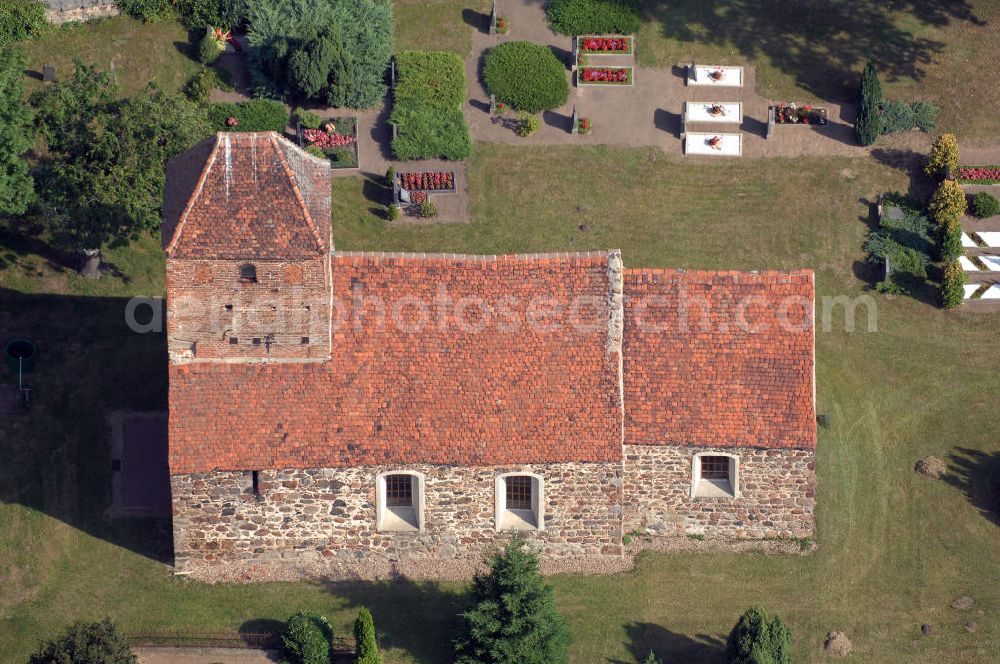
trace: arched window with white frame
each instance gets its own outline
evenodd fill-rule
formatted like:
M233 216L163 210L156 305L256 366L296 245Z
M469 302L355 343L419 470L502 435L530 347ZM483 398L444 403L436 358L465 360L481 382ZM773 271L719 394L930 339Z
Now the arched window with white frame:
M424 475L414 471L388 471L378 475L376 489L377 527L378 531L395 532L419 531L424 529Z
M734 454L718 452L706 452L695 454L692 460L692 472L691 497L720 498L736 498L740 496L739 485L739 456Z
M544 480L540 475L524 472L513 472L497 476L495 480L496 511L495 526L497 531L508 530L544 530Z

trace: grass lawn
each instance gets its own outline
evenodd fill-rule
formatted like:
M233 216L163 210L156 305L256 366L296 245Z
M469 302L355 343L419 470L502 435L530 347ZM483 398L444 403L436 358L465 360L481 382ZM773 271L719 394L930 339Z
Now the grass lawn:
M120 16L86 22L69 23L53 29L41 38L27 43L25 47L30 67L39 77L29 82L29 91L40 82L42 64L54 64L57 68L57 75L66 76L70 73L75 59L98 65L102 70L115 71L122 95L134 94L152 80L168 91L177 91L200 66L193 58L194 51L189 43L187 30L176 21L166 20L145 24L128 17Z
M633 573L611 577L553 576L558 602L575 632L572 662L641 662L651 648L667 662L723 662L720 643L742 609L758 601L783 616L793 631L796 662L823 661L821 642L828 630L844 629L855 644L855 661L985 663L1000 649L999 526L994 492L1000 477L1000 449L991 412L1000 383L992 355L1000 336L997 316L943 311L915 299L876 297L878 332L843 332L842 316L833 317L832 331L817 333L818 413L829 415L830 427L820 430L817 553L810 556L768 556L760 554L644 554ZM121 319L125 295L162 293L161 260L151 240L140 243L128 264L123 254L110 257L132 281L111 277L88 283L51 270L44 243L20 243L0 268L2 327L40 342L35 404L29 418L0 421L0 472L0 650L19 658L71 620L112 615L129 631L183 628L205 632L285 619L298 608L316 608L330 615L339 633L346 633L359 605L372 607L387 663L449 661L450 621L464 600L461 585L428 583L328 584L320 581L215 587L171 577L166 567L152 560L168 546L163 522L141 522L127 527L98 520L107 474L105 412L123 408L162 409L165 397L163 336L129 334ZM357 177L334 180L334 235L340 249L403 250L488 253L622 248L626 265L719 268L813 267L820 295L863 294L861 242L868 229L869 205L880 191L908 188L909 174L869 160L813 158L697 164L664 158L644 149L533 148L478 145L469 165L474 223L389 229L367 211L374 189ZM930 453L947 460L951 471L944 482L921 479L911 471L915 460ZM604 164L599 181L581 176L576 165L584 158ZM951 610L950 602L963 593L976 599L973 612ZM919 634L923 622L935 625L931 636ZM973 635L961 626L971 619L979 624Z
M885 94L891 98L928 100L945 108L939 126L966 139L995 139L1000 133L1000 116L997 111L1000 70L990 65L1000 36L1000 5L993 0L960 0L948 3L926 2L885 3L878 0L807 0L791 3L751 0L728 3L713 3L700 0L646 0L647 19L638 37L638 57L640 64L665 67L692 62L730 64L750 63L757 67L759 94L780 101L813 102L822 99L853 99L864 62L871 58L879 68Z
M416 50L433 51L453 51L465 58L471 52L473 28L469 25L487 24L490 4L485 0L457 3L452 0L394 0L395 46L396 51Z

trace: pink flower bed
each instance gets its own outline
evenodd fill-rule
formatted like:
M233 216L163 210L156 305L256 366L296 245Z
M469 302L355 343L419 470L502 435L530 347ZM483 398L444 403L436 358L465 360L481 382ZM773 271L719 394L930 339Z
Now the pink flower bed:
M599 67L584 67L580 69L581 81L588 83L626 84L630 82L631 74L631 68Z
M345 147L351 145L356 141L356 137L347 136L334 132L330 132L318 129L304 129L302 133L308 144L325 150L340 147Z
M983 166L979 167L960 167L956 175L957 179L970 182L993 181L1000 182L1000 166Z
M626 54L631 52L631 39L627 37L589 37L581 39L580 50L584 52L593 53L601 53Z
M454 177L452 172L421 172L419 173L403 173L399 174L399 183L402 188L408 190L428 190L432 191L449 190L454 189Z

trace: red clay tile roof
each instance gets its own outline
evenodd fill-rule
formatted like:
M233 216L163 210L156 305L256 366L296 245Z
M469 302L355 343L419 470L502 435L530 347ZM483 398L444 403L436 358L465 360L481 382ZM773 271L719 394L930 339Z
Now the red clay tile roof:
M334 259L334 295L345 307L356 296L383 299L390 322L379 327L374 304L356 328L351 315L334 331L332 361L324 363L196 363L170 366L170 467L173 474L229 469L295 468L418 462L441 464L482 465L575 461L613 461L621 459L621 414L617 355L607 353L610 285L608 253L573 257L381 257L374 255L337 255ZM565 313L528 321L527 316L552 304L531 301L540 296L555 298ZM483 331L474 331L482 324L475 298L481 298L495 312ZM439 316L440 289L445 289L452 302L445 316ZM419 302L428 303L427 322L418 332ZM567 305L582 304L574 312L576 324L569 324ZM468 305L461 330L457 311L462 303Z
M273 132L252 133L222 132L168 163L165 189L163 238L168 256L179 258L256 259L304 259L328 252L330 244L330 172L328 163L309 155Z
M814 384L813 276L812 271L751 273L662 270L625 270L624 392L626 444L657 445L742 446L812 448L816 443Z

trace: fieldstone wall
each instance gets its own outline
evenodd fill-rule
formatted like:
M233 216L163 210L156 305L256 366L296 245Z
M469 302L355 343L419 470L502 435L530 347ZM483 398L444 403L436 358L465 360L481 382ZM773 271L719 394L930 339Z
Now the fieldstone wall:
M655 535L701 534L712 537L758 538L766 537L811 537L814 528L815 484L815 450L791 449L724 448L625 445L624 450L624 531ZM739 455L739 480L740 496L736 498L694 498L690 497L693 455L712 451Z
M419 465L387 468L372 467L258 471L258 495L253 494L251 472L233 471L171 476L175 563L182 570L186 563L288 560L298 562L327 559L358 560L374 556L388 560L478 559L485 547L508 536L495 530L495 476L516 471L536 473L544 478L544 530L522 532L546 556L621 556L622 472L619 463L565 463L561 464L479 468ZM420 532L380 532L376 530L376 475L387 470L410 470L425 474L424 530Z
M48 6L45 16L48 23L59 24L72 21L85 21L90 19L113 16L120 14L116 2L107 2L103 0L44 0Z

